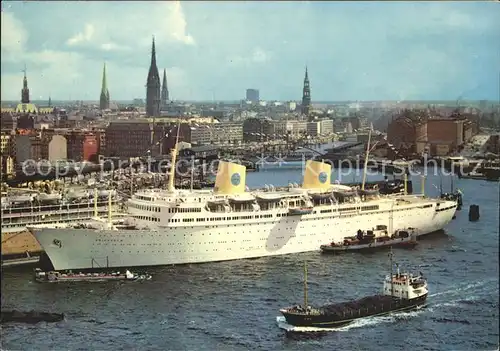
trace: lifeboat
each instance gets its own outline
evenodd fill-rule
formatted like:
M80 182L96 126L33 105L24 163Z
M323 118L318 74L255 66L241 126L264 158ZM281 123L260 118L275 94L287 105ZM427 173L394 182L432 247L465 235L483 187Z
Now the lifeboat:
M62 199L62 195L58 193L49 194L45 193L40 193L38 196L38 200L42 202L56 202Z
M264 193L256 195L256 197L258 201L267 202L277 202L281 200L282 198L282 196L280 194L276 193Z
M289 209L289 214L292 215L304 215L311 214L313 211L313 207L311 206L309 207L305 207L293 208Z

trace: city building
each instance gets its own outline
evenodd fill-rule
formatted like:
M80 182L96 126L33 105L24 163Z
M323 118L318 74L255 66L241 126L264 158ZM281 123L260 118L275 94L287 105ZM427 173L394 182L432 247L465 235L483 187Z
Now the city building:
M38 161L42 160L42 141L40 136L36 134L25 131L21 131L22 134L16 134L14 139L15 157L15 164L21 164L29 160Z
M259 118L249 118L243 121L243 140L246 142L250 142L265 141L273 138L274 130L274 126L273 122L269 119Z
M57 134L50 136L50 140L48 143L48 147L43 149L47 150L47 155L42 149L42 159L47 160L52 163L59 161L68 159L67 154L67 140L65 136Z
M164 148L165 140L172 137L173 129L170 124L162 123L155 123L145 118L140 120L124 120L112 121L105 130L105 155L109 157L132 157L153 156L165 154L168 150ZM181 140L188 142L190 140ZM168 134L168 138L164 136Z
M100 96L100 110L108 110L110 107L110 96L109 91L107 85L106 68L106 64L104 63L102 79L102 84Z
M252 102L258 102L260 99L259 94L259 90L255 89L247 89L246 92L246 100Z
M335 131L333 120L329 119L321 119L320 121L319 119L320 125L320 134L325 136L333 134Z
M321 133L321 123L318 121L310 121L312 122L307 122L306 131L307 135L315 137L315 136L319 136Z
M161 87L159 74L156 62L156 57L155 42L154 37L152 43L151 61L147 78L146 91L146 115L151 117L155 117L160 116L160 110L161 96L160 87Z
M389 143L393 144L398 151L399 155L415 156L425 153L431 156L445 156L459 150L474 134L474 126L472 122L462 116L456 114L449 117L442 117L438 115L431 115L426 111L415 111L405 110L391 121L387 130L387 138Z

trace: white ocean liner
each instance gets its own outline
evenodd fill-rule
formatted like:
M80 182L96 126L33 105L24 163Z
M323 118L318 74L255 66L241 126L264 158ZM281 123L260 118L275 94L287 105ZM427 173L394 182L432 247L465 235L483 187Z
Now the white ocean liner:
M124 230L115 228L62 229L30 228L47 254L56 270L93 268L97 266L128 267L209 262L295 253L319 250L320 245L334 241L338 241L358 230L386 224L391 232L398 229L412 227L421 235L442 229L450 222L456 211L456 202L437 199L430 199L420 195L402 195L380 196L376 192L354 191L346 186L330 184L331 168L329 164L315 161L307 161L302 187L289 186L286 190L247 191L245 183L246 175L244 166L227 162L220 162L214 190L189 191L177 190L173 187L173 169L170 175L168 190L151 190L136 193L128 202L128 210L135 223L135 229Z

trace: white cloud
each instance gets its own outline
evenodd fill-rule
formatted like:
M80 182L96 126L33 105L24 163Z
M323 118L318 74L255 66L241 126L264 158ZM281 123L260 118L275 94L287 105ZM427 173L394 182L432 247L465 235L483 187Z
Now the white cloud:
M105 43L101 44L100 48L105 51L120 51L127 50L130 48L123 46L122 46L112 42L107 42L109 43Z
M261 64L266 62L271 59L271 53L264 51L261 47L256 47L249 53L245 55L240 55L232 56L228 58L229 63L233 65L247 65L247 66L255 64Z
M95 31L95 28L93 24L87 23L85 26L83 31L68 39L67 42L68 45L72 46L83 43L88 42L89 42L93 39Z
M255 48L252 55L252 60L253 62L262 63L267 61L270 59L269 54L260 48Z
M187 33L187 22L180 1L173 1L175 2L165 4L166 6L165 10L166 14L166 17L163 22L166 25L163 29L168 37L185 44L192 45L196 43L193 37Z
M20 59L24 52L25 45L28 37L28 34L23 25L19 20L17 20L13 14L8 12L1 12L1 60L7 62L15 62Z

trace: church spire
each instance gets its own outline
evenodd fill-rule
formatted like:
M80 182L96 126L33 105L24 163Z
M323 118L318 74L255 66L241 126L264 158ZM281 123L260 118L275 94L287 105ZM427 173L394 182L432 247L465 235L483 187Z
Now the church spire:
M104 63L103 70L102 80L102 84L100 98L100 110L104 110L109 109L110 103L110 96L109 91L107 86L106 67L106 63Z
M308 75L308 70L306 65L303 87L302 106L301 105L302 110L302 114L306 116L309 116L311 100L310 91L310 85Z
M155 40L153 35L151 55L151 62L148 74L146 88L147 88L146 97L146 111L147 115L153 117L160 116L160 104L161 100L160 91L160 87L161 87L159 74L156 62L156 57Z
M26 71L27 71L26 66L26 64L23 71L24 73L23 84L23 88L21 92L21 103L26 104L30 103L29 91L27 78Z
M166 69L164 69L163 75L163 79L161 91L161 108L165 110L169 100L169 94L167 82Z

